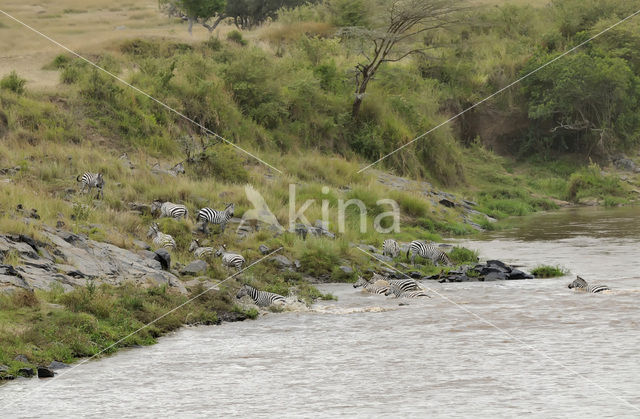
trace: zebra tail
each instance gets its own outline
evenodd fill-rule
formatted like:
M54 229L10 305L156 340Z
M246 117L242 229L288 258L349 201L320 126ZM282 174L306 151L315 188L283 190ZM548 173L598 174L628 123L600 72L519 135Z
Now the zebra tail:
M78 183L81 179L80 180L81 176L82 175L78 175L76 179L76 180Z
M411 249L410 246L406 253L406 258L409 258L409 254Z

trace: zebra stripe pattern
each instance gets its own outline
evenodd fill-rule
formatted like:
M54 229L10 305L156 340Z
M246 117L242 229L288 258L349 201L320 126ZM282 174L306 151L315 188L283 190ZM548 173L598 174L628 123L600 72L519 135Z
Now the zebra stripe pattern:
M413 279L409 278L403 279L390 279L386 277L376 273L374 273L370 281L371 283L375 283L380 280L385 281L390 285L395 285L403 291L408 291L417 290L421 288L417 281Z
M256 305L263 307L269 306L276 303L284 304L286 302L285 298L281 295L269 292L257 290L257 289L248 285L244 285L239 291L236 296L238 299L243 297L247 295L252 298Z
M604 291L610 290L609 286L601 285L590 285L581 277L577 276L576 280L569 284L567 288L573 289L584 292L591 293L598 293Z
M418 256L431 260L433 264L437 266L440 262L448 266L453 265L449 257L446 253L439 249L437 245L431 243L427 244L418 240L416 240L411 242L409 249L407 252L407 257L411 256L411 263L415 265L415 257Z
M422 290L418 290L406 291L394 284L390 284L388 291L384 294L388 296L393 294L397 298L411 298L430 297L426 292Z
M181 218L188 218L188 211L185 205L176 204L169 202L154 201L151 207L153 213L160 212L160 217L166 217L178 219Z
M221 231L224 232L226 225L231 217L234 215L234 204L232 203L227 205L225 209L222 211L215 210L210 208L203 208L198 212L197 219L198 221L202 221L204 224L205 231L209 223L219 225L221 226Z
M189 251L194 253L194 254L197 258L202 259L210 256L214 254L214 249L211 247L201 247L199 244L198 240L193 240L190 245L189 250Z
M238 254L226 252L226 246L222 245L216 253L216 256L222 257L222 262L223 266L230 267L234 267L238 270L240 270L245 262L244 257Z
M387 255L393 258L396 258L400 253L400 249L398 244L396 240L392 239L385 239L382 246L383 251L383 255Z
M176 244L174 239L171 235L163 233L159 231L159 227L157 223L153 223L149 230L147 236L152 238L153 242L156 246L171 249L176 249Z
M96 198L99 198L103 196L103 189L105 182L102 173L96 173L86 172L83 174L77 176L76 180L82 183L82 187L81 192L84 192L87 187L90 194L92 188L97 188L98 192Z
M385 281L376 281L376 283L372 283L368 281L363 277L359 277L352 287L356 288L361 287L367 292L377 294L383 294L387 292L389 288L388 283L382 284L380 283Z

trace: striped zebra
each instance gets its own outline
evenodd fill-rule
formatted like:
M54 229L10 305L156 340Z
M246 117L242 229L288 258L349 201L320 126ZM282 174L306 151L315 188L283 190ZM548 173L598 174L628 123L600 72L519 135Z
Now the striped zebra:
M392 239L385 239L382 246L383 254L384 256L388 255L393 258L396 258L400 253L400 249L398 244L396 240Z
M221 226L221 231L224 232L226 225L231 217L233 217L234 213L234 204L232 203L227 205L223 211L220 211L209 208L202 208L198 213L197 217L197 221L203 221L203 229L206 233L207 229L207 226L209 223L219 225Z
M353 285L354 288L362 287L367 292L377 294L383 294L387 292L389 288L388 282L382 281L377 281L374 283L369 282L369 281L362 277L358 277L358 279Z
M214 249L211 247L201 247L199 244L198 240L194 239L191 243L189 249L190 252L194 253L194 254L197 258L202 259L210 256L214 254Z
M252 298L256 305L263 307L269 306L276 303L282 304L286 303L285 298L281 295L265 291L261 291L249 285L244 285L239 291L236 296L239 299L243 297L248 295Z
M370 281L371 283L375 283L378 281L386 281L390 285L395 285L399 287L404 291L409 291L421 289L420 285L415 280L410 278L402 279L390 279L386 277L376 273L374 273Z
M575 280L567 286L570 289L575 289L576 291L580 291L590 293L598 293L604 291L610 290L609 286L601 285L589 285L584 279L579 276Z
M154 213L160 213L160 217L166 217L178 219L181 218L187 219L188 215L188 211L185 205L180 204L176 204L169 202L154 201L151 206L151 211Z
M159 227L157 223L153 223L149 229L147 236L152 238L154 244L157 246L170 249L176 249L176 244L174 239L171 235L163 233L159 231Z
M411 254L411 263L415 266L415 257L418 256L431 260L433 264L437 266L439 263L443 263L448 266L452 265L452 262L447 254L438 248L438 246L432 243L428 243L428 244L418 240L411 241L411 243L406 255L408 258Z
M385 294L388 296L393 294L396 298L412 298L427 297L431 298L426 291L422 290L414 290L408 291L404 290L396 284L390 284L389 288Z
M224 244L216 251L215 255L222 258L222 262L223 266L230 267L234 267L238 270L240 270L245 262L244 256L238 254L226 252L226 247Z
M96 173L86 172L83 174L77 176L76 181L82 183L82 187L81 192L84 192L87 187L89 194L94 186L98 191L96 197L98 199L103 196L103 188L105 183L104 178L102 173Z

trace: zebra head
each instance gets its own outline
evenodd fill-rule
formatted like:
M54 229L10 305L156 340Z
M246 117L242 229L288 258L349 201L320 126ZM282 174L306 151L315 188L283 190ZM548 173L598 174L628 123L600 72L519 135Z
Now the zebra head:
M189 252L192 252L195 251L199 246L200 248L199 243L197 239L194 239L191 243L189 247Z
M225 212L227 212L230 216L234 216L234 203L229 203L231 204L227 204L225 208Z
M251 288L251 287L245 284L242 287L238 292L235 297L239 299L245 296L250 295L249 292Z
M577 276L576 280L575 280L568 285L569 290L570 289L577 288L585 288L587 287L587 283L584 279L579 276Z
M151 211L152 213L156 213L160 211L162 206L163 202L159 200L154 200L151 205Z
M216 252L215 255L218 257L224 255L222 254L226 252L226 245L223 244Z
M181 162L177 164L170 170L173 172L177 174L184 174L185 172L184 166L182 162Z
M96 182L96 187L100 189L102 189L105 183L104 178L102 173L98 173L97 175Z
M360 276L359 276L357 281L353 284L353 287L356 288L364 286L369 282L364 278Z
M157 223L153 223L150 227L147 234L147 237L151 237L157 235L157 234L159 231L159 227Z
M391 284L390 284L386 292L385 291L385 296L389 296L393 294L398 295L403 291L395 284L393 283Z

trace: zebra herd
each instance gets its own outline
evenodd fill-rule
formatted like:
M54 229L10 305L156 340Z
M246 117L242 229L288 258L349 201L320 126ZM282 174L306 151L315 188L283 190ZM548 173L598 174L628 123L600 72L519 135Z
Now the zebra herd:
M413 279L391 279L375 273L374 274L370 281L362 277L358 277L358 279L353 285L354 288L362 287L365 292L376 294L383 294L390 297L392 295L397 298L410 298L431 297L422 288L420 284Z
M428 243L418 240L414 240L410 244L406 254L407 258L410 258L412 264L415 265L416 255L429 260L435 265L442 264L446 266L451 266L452 262L449 256L434 243ZM385 239L382 247L383 255L395 258L400 254L400 247L396 240L392 239Z

